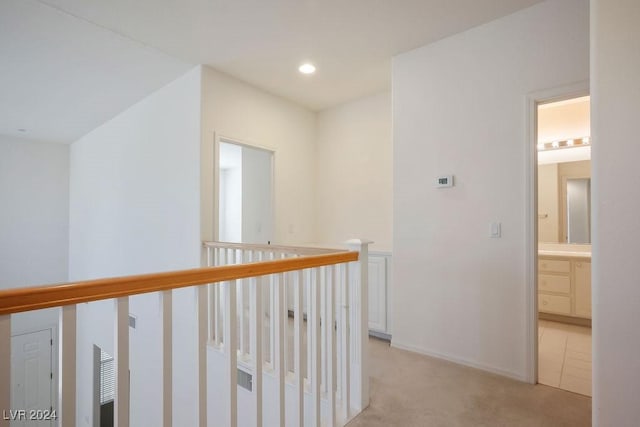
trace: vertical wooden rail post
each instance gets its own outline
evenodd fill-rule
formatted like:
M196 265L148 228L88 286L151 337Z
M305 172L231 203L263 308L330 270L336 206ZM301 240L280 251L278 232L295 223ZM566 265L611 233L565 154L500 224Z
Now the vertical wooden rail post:
M349 285L354 295L351 306L352 318L354 322L351 330L353 347L352 362L352 368L355 379L353 386L353 403L358 411L364 410L369 404L369 393L368 344L368 246L372 241L357 239L352 239L346 242L350 250L359 252L359 260L354 264L358 267L351 273Z
M172 335L172 321L173 315L172 311L173 307L172 300L172 290L167 290L162 292L162 305L163 341L162 346L163 356L163 369L162 376L163 398L162 402L163 406L163 427L172 427L172 409L173 405L172 392L172 348L173 344Z
M75 427L76 423L76 358L77 320L76 313L77 307L75 304L61 307L60 311L59 368L59 372L58 376L60 385L59 405L60 426L65 427Z
M225 318L224 325L225 329L224 334L224 351L227 357L227 361L226 372L229 398L228 400L227 417L230 427L237 427L237 338L236 287L237 283L236 280L224 282L224 300L225 307L224 314Z
M3 415L0 420L0 427L9 427L9 421L4 415L9 414L9 410L12 409L10 405L11 387L11 314L0 315L0 410Z
M115 320L115 386L114 419L114 427L129 427L130 384L129 368L129 297L120 297L115 300L115 309L116 313Z

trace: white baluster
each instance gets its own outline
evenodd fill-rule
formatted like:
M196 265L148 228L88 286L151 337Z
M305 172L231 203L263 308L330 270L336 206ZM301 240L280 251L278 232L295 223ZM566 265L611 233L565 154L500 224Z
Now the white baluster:
M251 331L251 349L253 353L254 368L253 387L256 400L256 427L261 427L263 418L263 354L262 343L263 339L262 288L264 284L264 278L251 278L251 305L250 309L251 323L253 327ZM253 255L257 257L257 253Z
M239 348L241 356L243 358L246 352L245 337L245 327L244 304L244 297L245 279L238 280L237 298L237 302L239 317ZM246 251L242 250L240 252L240 262L244 263L248 262Z
M270 343L269 360L274 370L276 369L275 362L276 343L275 338L277 326L275 312L274 314L276 303L276 279L275 275L269 275L269 318L270 324L269 331ZM268 256L269 261L274 259L274 253L269 251Z
M312 284L312 330L311 336L312 346L312 379L311 383L312 387L311 393L312 395L313 420L312 425L315 427L320 427L321 423L321 344L320 321L320 286L321 276L319 268L315 268L313 272L314 280Z
M197 287L197 314L198 336L198 367L197 371L198 375L198 412L199 426L204 427L207 425L207 356L208 320L208 285L202 285Z
M162 292L162 308L163 340L162 346L163 356L163 369L162 376L163 398L162 402L163 408L163 427L172 427L173 400L172 397L173 393L172 382L172 345L173 347L172 330L173 307L172 300L172 290L167 290Z
M327 347L325 353L327 356L327 362L326 383L328 403L328 413L329 425L333 427L336 423L336 377L335 373L336 361L336 332L334 327L335 321L335 299L334 299L336 275L336 267L328 265L326 273L326 285L327 291L326 304L327 308L325 320L327 335Z
M340 274L341 314L340 312L341 356L341 392L343 415L345 421L349 419L350 415L350 398L351 394L350 385L350 342L351 344L350 332L349 279L349 264L342 264Z
M8 411L11 407L11 322L11 317L10 313L5 315L0 315L0 409ZM9 427L9 420L4 416L0 418L0 427Z
M285 289L285 275L281 273L277 275L276 285L277 283L277 294L275 302L275 313L277 328L276 332L277 352L276 362L278 375L279 407L279 412L280 426L285 427L285 361L286 357L285 350L285 342L286 338L285 331L286 307L284 287Z
M114 407L114 427L129 427L129 403L130 405L129 387L129 297L120 297L115 300L116 313L115 320L115 385L116 389Z
M302 360L303 348L303 297L304 273L301 269L300 271L295 272L295 287L294 296L295 300L294 307L294 365L296 392L295 398L297 413L296 418L298 426L304 426L304 380Z
M61 306L59 325L60 323L59 372L60 389L59 402L59 408L60 425L64 427L74 427L76 424L76 342L77 328L76 305Z
M228 389L229 403L227 417L229 421L229 426L234 427L237 425L237 340L236 285L236 280L223 283L224 291L225 308L224 313L225 319L224 324L225 328L224 335L224 350L227 360L226 373Z

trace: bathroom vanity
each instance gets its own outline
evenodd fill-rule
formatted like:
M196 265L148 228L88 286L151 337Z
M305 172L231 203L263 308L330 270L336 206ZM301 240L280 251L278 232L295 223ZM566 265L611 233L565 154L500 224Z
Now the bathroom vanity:
M540 313L545 313L580 319L591 319L591 249L589 245L540 244L538 255L538 309Z

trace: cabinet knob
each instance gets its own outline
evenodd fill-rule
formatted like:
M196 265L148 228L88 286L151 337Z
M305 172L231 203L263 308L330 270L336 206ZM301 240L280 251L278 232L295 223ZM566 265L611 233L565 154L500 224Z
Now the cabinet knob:
M543 305L547 305L548 303L548 301L544 300L542 301Z
M577 267L581 268L582 267L582 263L581 262L577 262L576 264L576 268Z

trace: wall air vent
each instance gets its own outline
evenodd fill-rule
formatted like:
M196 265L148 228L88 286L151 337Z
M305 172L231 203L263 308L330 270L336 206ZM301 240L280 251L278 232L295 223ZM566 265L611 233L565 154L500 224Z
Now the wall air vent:
M238 368L237 373L237 382L238 386L243 388L249 391L252 391L252 375Z

